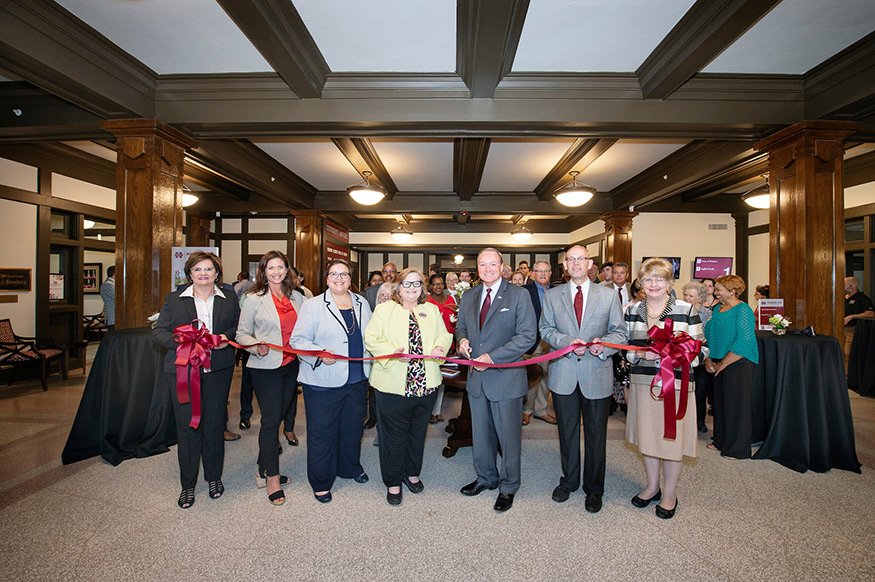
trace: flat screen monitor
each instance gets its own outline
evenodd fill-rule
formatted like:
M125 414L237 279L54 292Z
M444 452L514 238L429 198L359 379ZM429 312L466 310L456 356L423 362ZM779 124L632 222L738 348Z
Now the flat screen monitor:
M711 278L717 278L717 277L731 274L733 259L730 257L696 257L695 261L694 274L694 279Z
M680 276L681 264L681 257L643 257L642 263L647 260L651 258L662 258L669 261L673 267L673 279L677 280Z

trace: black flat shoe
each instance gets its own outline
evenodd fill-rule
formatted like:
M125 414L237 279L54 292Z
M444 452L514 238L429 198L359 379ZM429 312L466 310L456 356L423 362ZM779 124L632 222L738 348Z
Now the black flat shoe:
M321 503L328 503L332 500L332 496L330 490L326 493L321 495L314 493L314 495L315 499Z
M670 510L667 510L660 505L657 505L655 510L656 516L662 519L671 519L675 514L678 505L678 501L676 500L675 507Z
M635 506L639 508L645 508L651 503L655 501L659 501L661 498L661 489L659 489L652 497L648 499L644 499L637 495L632 498L631 503Z
M248 430L251 426L251 422L250 419L241 419L239 424L239 428L244 430Z
M602 508L602 499L599 495L590 494L586 496L585 503L585 510L590 513L598 513Z
M401 505L403 496L402 491L399 487L399 493L391 493L387 488L387 502L391 505Z
M364 471L363 473L353 478L353 480L357 483L363 484L368 482L369 480L369 476Z
M514 499L514 494L504 493L500 493L498 496L494 505L494 510L500 512L504 512L508 510L512 507Z
M209 491L209 496L213 499L217 499L221 497L225 490L224 486L221 480L214 481L208 481Z
M497 488L495 486L489 487L482 485L479 481L475 480L474 482L470 483L463 487L460 491L463 495L470 496L475 496L485 490L493 490Z
M195 499L195 488L190 488L188 489L182 489L178 499L178 503L179 507L183 509L187 509L191 507L194 503Z
M374 418L368 418L364 425L365 430L366 429L370 429L374 428L377 424L377 420Z
M420 480L414 483L408 478L406 477L401 480L407 487L411 493L418 494L424 490L424 483Z
M562 503L568 500L571 492L568 488L562 485L558 485L553 491L551 497L553 501L558 503Z
M708 429L705 423L703 422L697 424L697 426L698 432L703 433L707 433Z

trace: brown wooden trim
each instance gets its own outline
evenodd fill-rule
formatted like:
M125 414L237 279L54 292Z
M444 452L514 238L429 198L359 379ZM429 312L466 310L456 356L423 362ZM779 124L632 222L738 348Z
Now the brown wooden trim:
M748 237L756 235L769 234L769 224L764 224L759 226L747 227L747 233Z
M751 287L751 281L748 280L749 264L749 238L750 234L748 213L742 213L733 215L735 222L735 254L736 260L735 273L741 276L747 283L745 291L740 294L739 298L746 303Z
M0 144L0 157L16 161L23 164L41 168L79 180L111 189L115 189L116 168L114 163L61 143L46 143L6 144Z
M479 190L491 140L487 138L455 138L454 143L453 162L453 188L461 200L470 201L475 193ZM458 224L464 224L467 220L467 215L456 215Z
M843 182L845 189L855 186L875 181L875 151L845 160L843 164L843 171L844 175Z
M414 233L455 233L464 234L489 232L490 233L510 233L513 228L512 221L478 220L475 215L463 225L456 222L419 220L408 224L407 228ZM399 225L396 221L388 219L371 219L363 217L356 219L353 231L358 232L383 232L388 233ZM568 233L566 220L530 220L525 223L534 233Z
M62 211L86 214L92 217L115 222L116 214L114 210L74 201L67 200L19 189L4 185L0 185L0 198L36 205L43 205L50 208L55 208Z
M860 119L859 114L871 116L872 95L875 90L875 31L830 58L804 75L804 119L816 119L828 116L838 119Z
M763 154L745 160L731 167L714 172L708 179L697 186L686 190L680 198L685 202L691 202L697 200L705 200L737 189L742 186L753 186L756 182L764 183L763 175L768 173L768 162L767 155Z
M665 99L728 47L781 0L698 0L663 39L636 71L644 99Z
M468 87L472 98L494 98L497 86L502 78L510 72L518 45L530 0L458 0L457 5L457 71Z
M582 172L612 146L616 143L617 139L586 139L580 138L575 141L534 190L540 200L550 200L561 183L566 183L570 181L568 173L573 170Z
M221 6L289 87L301 98L319 98L330 70L328 65L294 5L286 0L217 0Z

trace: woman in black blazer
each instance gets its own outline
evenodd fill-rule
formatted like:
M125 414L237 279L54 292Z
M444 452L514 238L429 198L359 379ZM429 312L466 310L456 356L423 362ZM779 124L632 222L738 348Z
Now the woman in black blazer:
M199 251L192 254L185 265L184 271L190 285L167 295L152 333L158 343L169 350L165 360L165 371L176 420L181 490L177 503L184 510L193 506L199 467L202 459L210 497L217 500L224 492L222 477L224 450L225 410L235 363L235 351L227 348L227 339L235 337L240 311L236 295L229 287L222 287L222 269L220 259L212 253ZM210 352L210 370L192 370L188 365L188 373L200 373L201 393L201 418L198 428L191 428L192 403L181 404L178 399L176 384L176 349L178 345L174 331L177 327L190 324L196 319L201 320L211 334L219 335L224 341Z

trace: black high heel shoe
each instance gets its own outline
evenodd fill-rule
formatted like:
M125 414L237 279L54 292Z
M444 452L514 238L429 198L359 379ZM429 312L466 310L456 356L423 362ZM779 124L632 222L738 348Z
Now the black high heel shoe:
M293 430L288 432L284 432L285 438L286 436L287 441L290 446L299 446L299 442L297 437ZM291 434L291 437L288 435Z
M221 497L225 490L224 486L221 480L214 481L208 481L209 491L209 496L213 499L217 499Z
M183 509L187 509L191 507L194 503L195 499L195 488L190 488L188 489L182 489L178 499L178 503L179 507Z
M639 508L645 508L651 503L655 501L659 501L661 498L661 489L657 489L659 490L649 499L644 499L637 495L632 498L631 503L635 506Z
M675 514L678 505L678 501L676 500L675 507L670 510L665 509L661 505L657 505L655 510L656 516L662 519L671 519Z

